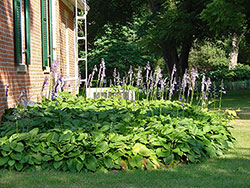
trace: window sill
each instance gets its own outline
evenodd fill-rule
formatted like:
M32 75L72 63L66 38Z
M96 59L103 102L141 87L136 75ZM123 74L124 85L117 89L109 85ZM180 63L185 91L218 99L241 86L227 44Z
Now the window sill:
M24 64L20 64L18 65L17 66L17 73L26 73L27 71L27 66Z
M51 73L50 72L50 68L51 67L47 66L43 68L43 72L47 74Z

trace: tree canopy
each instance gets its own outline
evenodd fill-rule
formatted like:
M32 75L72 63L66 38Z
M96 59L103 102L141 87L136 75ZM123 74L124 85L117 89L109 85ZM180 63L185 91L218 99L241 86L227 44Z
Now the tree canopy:
M107 25L112 26L112 32L117 33L117 29L123 26L133 25L135 18L141 22L135 27L133 27L133 31L136 35L137 39L133 41L138 46L147 51L150 51L152 56L164 59L167 69L171 71L175 63L177 67L177 73L181 76L188 67L189 55L193 46L208 40L215 40L229 38L235 34L247 36L249 34L250 10L247 0L201 0L199 1L193 0L126 0L128 1L113 0L108 1L104 0L89 0L89 4L91 8L89 15L89 45L91 49L100 51L100 45L98 48L96 42L100 37L106 33ZM116 43L116 48L122 51L122 43ZM104 40L112 40L115 38L110 35L111 39L107 38ZM124 34L124 30L118 30ZM124 36L120 38L124 41ZM125 36L132 37L125 34ZM119 37L115 39L119 40Z

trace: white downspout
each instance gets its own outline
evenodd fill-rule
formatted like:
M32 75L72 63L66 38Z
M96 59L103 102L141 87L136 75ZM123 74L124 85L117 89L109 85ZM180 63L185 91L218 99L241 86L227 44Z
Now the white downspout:
M52 0L52 27L53 43L53 56L54 60L57 59L56 46L57 48L57 39L56 32L57 34L56 29L56 6L57 2L56 1L58 0Z
M79 89L80 81L78 70L78 39L77 41L78 29L77 16L78 12L78 2L79 1L75 0L75 18L74 23L75 21L74 28L74 44L75 50L74 48L75 52L75 93L77 94L79 93Z

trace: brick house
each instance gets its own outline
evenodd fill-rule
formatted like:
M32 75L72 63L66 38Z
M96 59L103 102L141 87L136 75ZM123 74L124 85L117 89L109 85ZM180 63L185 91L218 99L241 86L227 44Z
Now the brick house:
M48 91L49 84L48 83L42 91L44 80L51 75L51 68L55 59L59 64L57 71L65 80L65 90L70 92L74 95L77 94L79 85L78 72L78 63L75 44L76 38L75 32L76 28L75 24L75 2L78 8L84 10L85 5L84 0L0 0L0 117L4 109L15 106L22 91L25 91L25 96L28 100L39 101Z

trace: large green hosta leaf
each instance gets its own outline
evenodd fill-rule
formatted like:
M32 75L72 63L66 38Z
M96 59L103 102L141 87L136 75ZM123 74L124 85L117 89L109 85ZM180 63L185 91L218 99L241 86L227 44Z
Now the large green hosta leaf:
M54 168L57 169L63 164L63 161L55 161L53 164Z
M104 161L104 163L107 168L112 169L114 166L112 159L108 157L109 158L105 158Z
M104 141L100 143L96 146L96 148L94 152L97 153L104 153L108 151L109 149L108 143Z
M92 171L95 171L98 165L98 160L95 158L97 157L91 156L89 157L88 157L85 164L87 168L88 169Z
M138 154L142 156L150 156L154 153L144 145L140 143L136 143L134 147L132 149L133 154L136 155Z
M24 149L24 145L20 142L18 143L17 143L14 149L14 150L18 152L22 152Z
M0 157L0 167L4 165L8 162L9 158L10 157Z
M132 168L136 167L140 169L144 168L143 167L143 157L138 155L136 156L132 156L132 157L128 159L128 161Z

